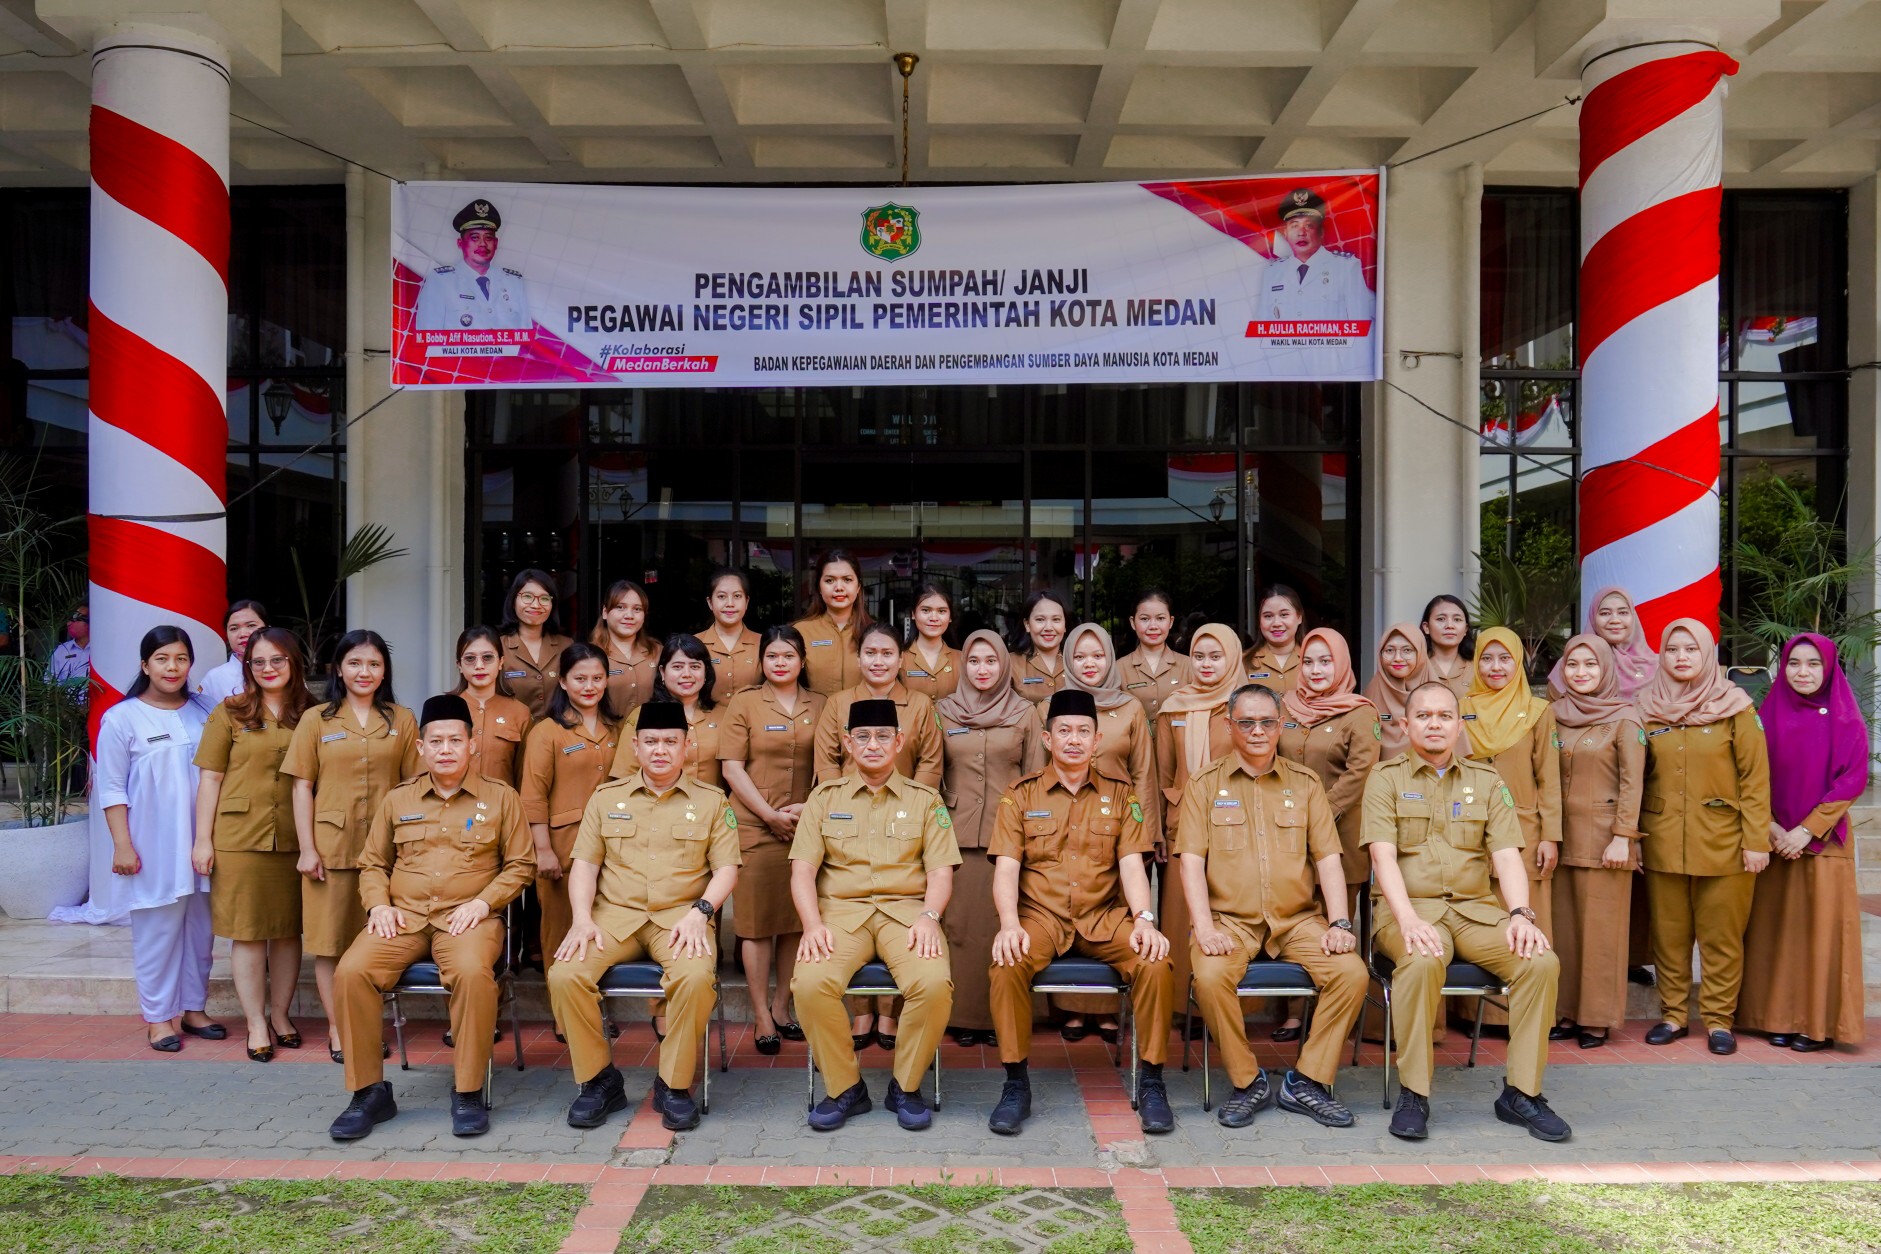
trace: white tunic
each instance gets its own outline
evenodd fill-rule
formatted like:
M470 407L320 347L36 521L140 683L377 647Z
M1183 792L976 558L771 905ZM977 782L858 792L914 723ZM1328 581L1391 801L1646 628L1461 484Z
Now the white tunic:
M99 728L94 794L99 809L127 804L131 839L142 865L136 876L116 876L115 906L134 911L165 905L210 887L208 878L196 874L191 865L195 798L199 773L193 761L209 710L195 697L176 710L163 710L133 697L119 702L104 714ZM108 829L103 846L111 849Z
M1277 321L1374 321L1377 299L1364 280L1363 266L1355 256L1323 246L1304 261L1290 255L1275 259L1264 268L1257 308L1258 319ZM1287 372L1326 377L1360 377L1368 372L1373 356L1369 340L1354 338L1345 345L1304 347L1291 350L1297 357L1287 363Z
M244 686L244 663L238 658L232 656L225 662L205 672L194 688L195 692L209 709L229 697L242 693Z

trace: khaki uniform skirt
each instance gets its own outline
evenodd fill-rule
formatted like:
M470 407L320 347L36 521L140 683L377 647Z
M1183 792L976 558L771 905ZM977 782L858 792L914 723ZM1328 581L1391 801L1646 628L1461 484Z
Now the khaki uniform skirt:
M296 852L217 852L210 896L213 934L237 941L256 942L299 937L302 932L302 892Z
M761 940L798 933L803 929L790 895L789 843L768 836L742 851L743 861L734 890L732 920L735 935L740 939Z
M300 903L304 952L315 957L337 958L343 955L350 944L365 928L366 912L360 898L357 868L338 869L327 867L324 881L302 877Z

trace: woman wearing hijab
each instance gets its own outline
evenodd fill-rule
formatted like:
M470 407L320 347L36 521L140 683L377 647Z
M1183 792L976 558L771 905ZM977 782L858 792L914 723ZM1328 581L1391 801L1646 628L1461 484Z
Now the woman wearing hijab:
M1617 680L1617 696L1630 703L1657 671L1657 655L1646 642L1644 630L1635 614L1630 594L1617 587L1604 587L1599 590L1588 611L1585 633L1598 636L1609 645L1614 657L1613 671ZM1548 690L1551 700L1568 691L1563 681L1565 654L1550 672Z
M1380 761L1389 760L1405 753L1410 748L1406 715L1409 693L1430 678L1422 631L1415 623L1401 622L1389 627L1380 641L1376 669L1364 695L1377 711L1380 730Z
M1558 729L1563 835L1560 864L1552 888L1554 939L1561 969L1553 1040L1576 1039L1581 1049L1599 1048L1624 1020L1628 953L1616 921L1629 916L1640 834L1638 822L1646 762L1645 737L1636 707L1620 694L1614 652L1604 637L1587 632L1570 638L1558 668L1566 693L1551 706Z
M1757 875L1770 863L1771 791L1766 741L1749 696L1723 673L1711 631L1693 619L1677 619L1665 629L1657 674L1635 699L1647 732L1648 774L1641 808L1642 852L1652 919L1653 954L1663 1019L1645 1035L1646 1044L1663 1045L1687 1036L1692 945L1698 945L1701 973L1699 1003L1711 1053L1735 1054L1734 1021L1743 974L1744 938Z
M987 847L1000 799L1021 777L1041 769L1046 757L1035 705L1013 689L1011 657L1001 636L987 629L969 634L960 653L958 687L935 704L941 728L944 763L941 789L964 860L955 870L954 895L942 922L954 961L954 999L949 1028L957 1044L969 1046L996 1044L988 998L988 958L999 924L992 897L993 860L969 853Z
M1745 946L1747 962L1737 1022L1748 1029L1766 1032L1772 1045L1807 1053L1864 1039L1864 984L1861 927L1853 851L1846 814L1867 784L1869 757L1867 728L1833 642L1817 633L1803 633L1785 644L1777 676L1762 707L1772 789L1770 839L1776 856L1757 880Z
M1547 702L1533 695L1528 685L1524 648L1518 636L1506 627L1495 627L1482 632L1478 639L1468 692L1461 709L1469 744L1469 757L1492 764L1512 796L1524 838L1524 855L1530 878L1529 900L1540 928L1552 941L1551 883L1562 840L1560 770L1553 713Z

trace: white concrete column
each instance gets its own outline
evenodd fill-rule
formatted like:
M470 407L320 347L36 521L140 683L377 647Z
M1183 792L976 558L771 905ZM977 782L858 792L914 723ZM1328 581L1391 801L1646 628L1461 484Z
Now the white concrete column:
M1849 379L1847 519L1846 530L1850 548L1859 549L1881 536L1881 178L1872 176L1850 188L1848 223L1848 361L1855 367ZM1856 589L1855 600L1858 609L1871 610L1881 603L1881 590L1871 580ZM1871 694L1881 696L1881 668L1871 662L1856 682L1866 684Z

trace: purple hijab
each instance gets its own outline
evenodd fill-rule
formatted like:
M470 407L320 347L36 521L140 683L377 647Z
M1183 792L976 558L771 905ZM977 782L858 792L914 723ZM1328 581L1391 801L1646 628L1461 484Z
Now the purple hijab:
M1866 787L1869 771L1869 748L1867 728L1848 680L1839 667L1837 647L1826 636L1803 632L1784 645L1774 680L1760 712L1769 751L1773 817L1784 829L1792 829L1821 803L1857 799ZM1786 679L1787 662L1795 646L1805 642L1814 645L1824 660L1824 686L1808 698L1797 694ZM1848 828L1845 816L1826 837L1838 845L1847 844ZM1826 840L1815 840L1809 846L1811 853L1822 850Z

